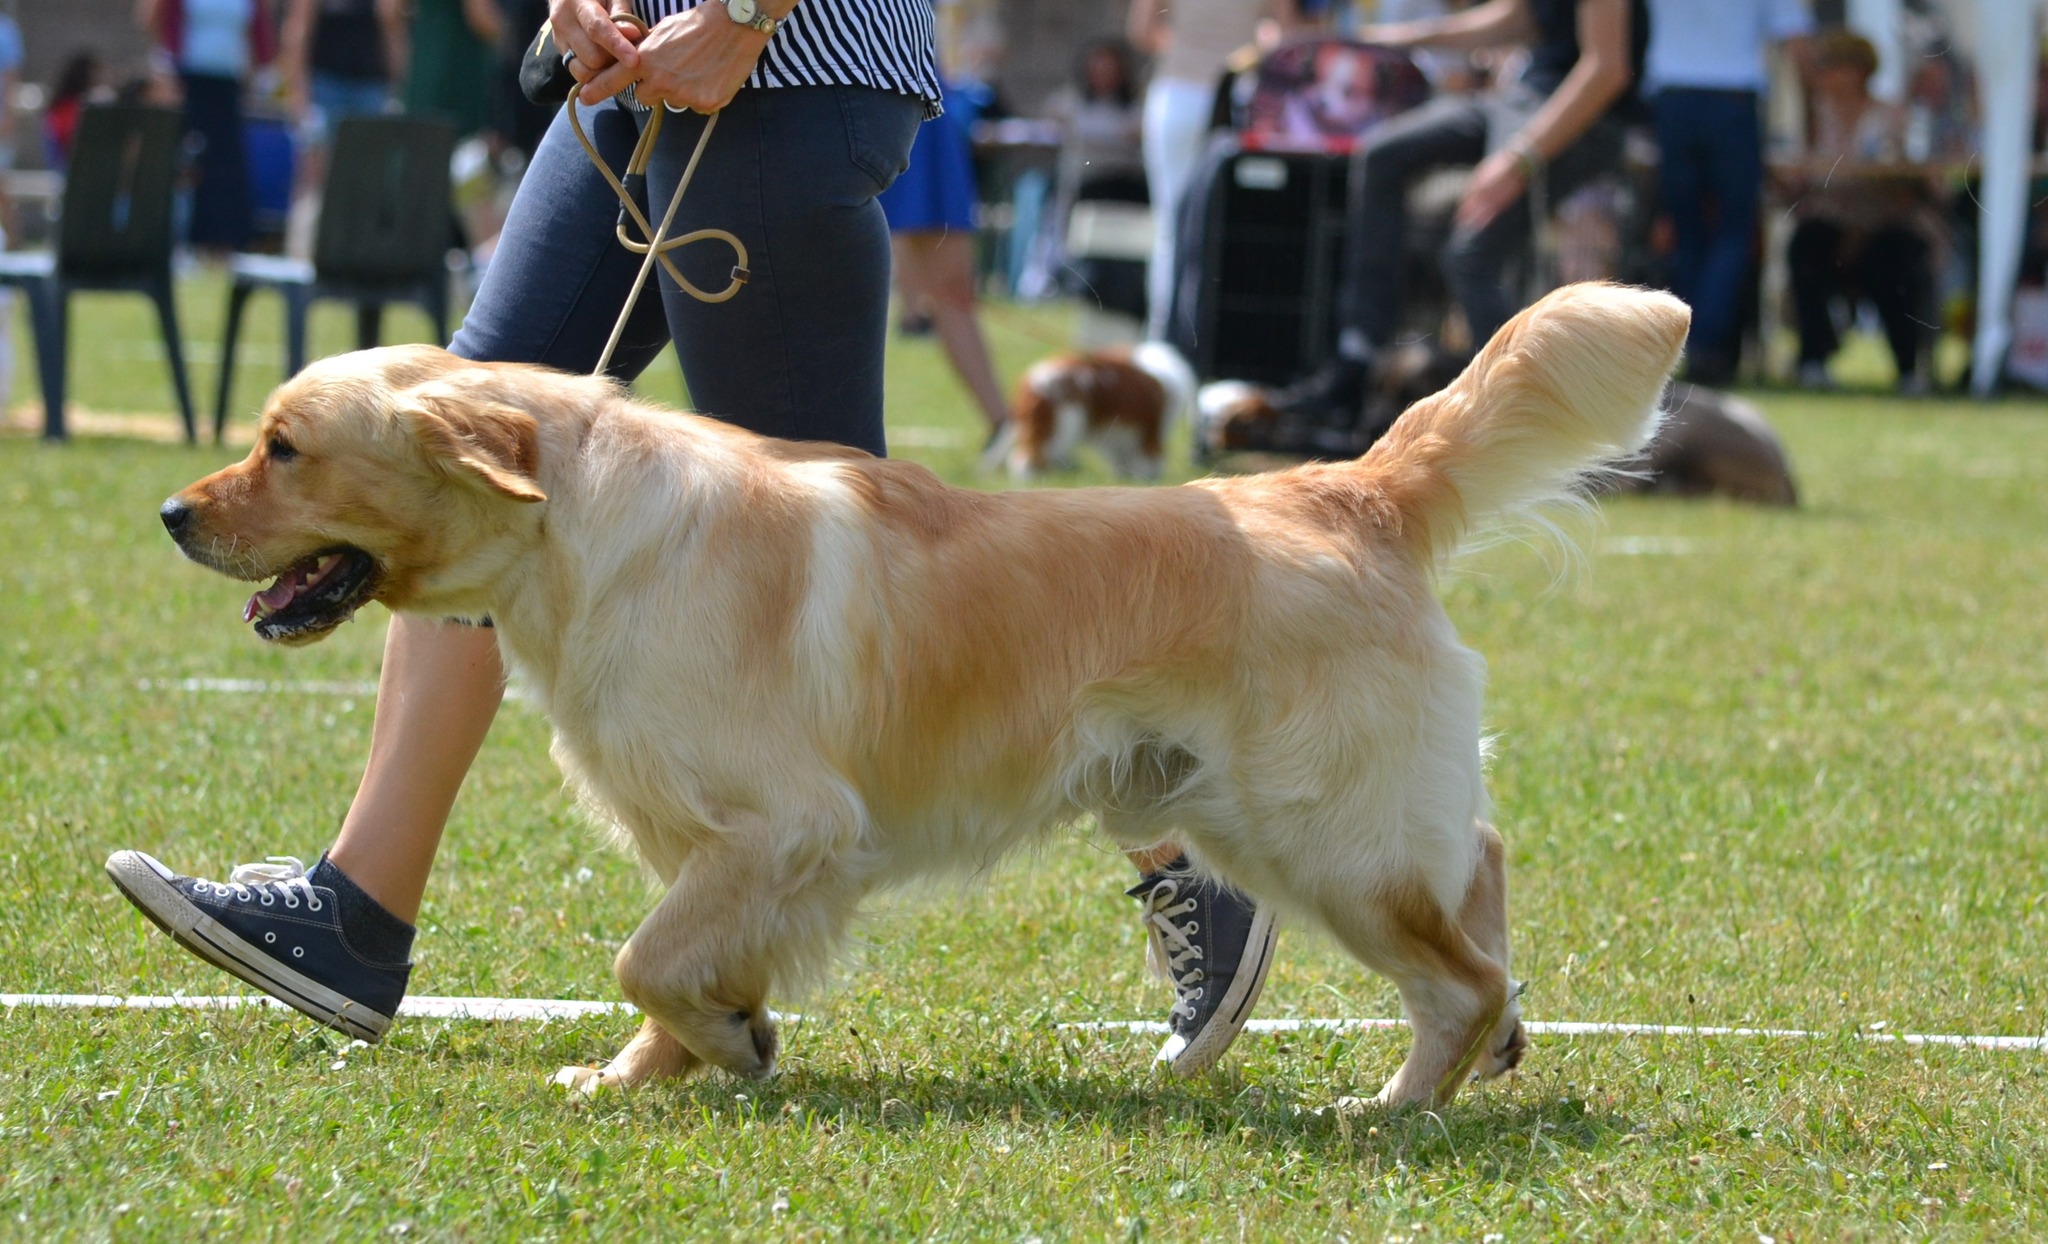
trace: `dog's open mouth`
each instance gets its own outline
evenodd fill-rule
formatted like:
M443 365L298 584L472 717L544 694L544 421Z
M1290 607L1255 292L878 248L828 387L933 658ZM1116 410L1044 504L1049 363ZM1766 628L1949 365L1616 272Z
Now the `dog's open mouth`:
M376 563L369 554L351 547L344 547L304 559L290 567L268 587L251 596L244 608L244 622L254 622L256 634L266 641L291 643L316 638L344 623L369 599L375 580Z

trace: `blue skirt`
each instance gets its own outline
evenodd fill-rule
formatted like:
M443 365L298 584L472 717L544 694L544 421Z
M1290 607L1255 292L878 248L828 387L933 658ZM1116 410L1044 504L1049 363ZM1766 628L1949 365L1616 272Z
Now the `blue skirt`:
M952 230L972 231L974 224L977 194L967 122L952 109L920 126L906 169L879 198L892 232Z

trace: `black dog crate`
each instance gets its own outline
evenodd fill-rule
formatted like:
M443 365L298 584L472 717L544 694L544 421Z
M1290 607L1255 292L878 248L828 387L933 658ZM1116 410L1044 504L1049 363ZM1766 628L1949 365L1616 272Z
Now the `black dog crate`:
M1321 153L1238 150L1218 154L1197 186L1206 186L1198 227L1192 214L1184 219L1186 229L1199 228L1199 269L1183 268L1184 279L1196 283L1176 300L1188 315L1183 349L1200 379L1235 379L1270 385L1286 385L1321 364L1334 349L1336 299L1342 273L1348 157Z

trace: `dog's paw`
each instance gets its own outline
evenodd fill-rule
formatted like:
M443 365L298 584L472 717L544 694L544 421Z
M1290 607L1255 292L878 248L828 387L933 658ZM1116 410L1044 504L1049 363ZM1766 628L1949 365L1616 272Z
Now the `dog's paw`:
M1480 1080L1496 1078L1517 1067L1523 1060L1528 1050L1530 1042L1524 1024L1517 1020L1502 1042L1478 1062L1474 1069L1474 1078Z
M564 1066L552 1078L552 1084L566 1090L573 1095L593 1096L606 1087L608 1083L601 1069L582 1066Z

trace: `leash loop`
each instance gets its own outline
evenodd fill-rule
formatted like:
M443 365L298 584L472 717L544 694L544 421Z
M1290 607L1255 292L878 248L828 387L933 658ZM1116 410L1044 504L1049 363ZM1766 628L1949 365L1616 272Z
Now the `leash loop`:
M626 250L645 257L594 373L602 373L608 365L654 264L658 261L682 290L700 301L716 305L733 298L751 277L747 248L736 235L724 229L703 229L670 239L667 234L717 123L719 113L710 113L658 227L651 226L635 192L644 193L646 170L666 113L666 106L654 107L636 143L623 180L609 166L586 133L577 112L581 83L572 87L565 105L571 128L588 157L621 202L621 218L615 226L615 237ZM667 252L706 240L724 242L732 248L737 259L726 288L716 293L705 292L682 275ZM639 239L628 234L628 221L639 230Z

